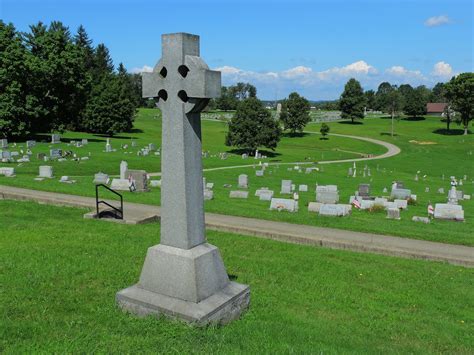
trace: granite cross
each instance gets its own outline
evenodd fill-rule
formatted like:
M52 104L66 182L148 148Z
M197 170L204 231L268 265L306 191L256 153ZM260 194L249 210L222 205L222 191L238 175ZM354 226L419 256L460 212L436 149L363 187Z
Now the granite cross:
M161 204L162 208L161 227L161 244L188 249L205 242L203 202L200 111L205 108L210 99L219 96L221 83L220 72L210 70L199 56L199 36L183 33L162 35L162 57L151 73L143 73L143 98L158 98L158 105L162 112L162 177Z

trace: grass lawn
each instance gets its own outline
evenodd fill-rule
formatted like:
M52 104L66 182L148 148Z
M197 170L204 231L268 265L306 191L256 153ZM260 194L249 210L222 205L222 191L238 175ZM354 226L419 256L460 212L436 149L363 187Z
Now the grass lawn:
M389 137L391 120L383 118L368 118L361 124L348 124L344 122L329 123L332 133L366 136L392 142L403 150L393 158L357 163L359 174L355 179L346 176L351 163L342 163L322 165L323 171L306 174L287 170L292 166L282 165L270 167L263 178L256 177L254 167L204 172L208 182L214 182L214 200L206 202L206 211L225 214L245 216L296 223L394 235L411 238L474 246L474 236L472 232L474 225L474 200L462 202L467 222L461 223L437 220L428 225L411 222L413 215L427 216L427 203L446 202L450 176L468 177L461 188L465 193L474 195L474 135L444 135L439 117L430 117L419 121L403 120L396 121L395 127L396 137ZM46 163L34 160L30 163L17 167L17 178L0 178L0 183L23 187L89 196L95 195L91 176L99 171L118 176L120 160L127 160L130 168L156 172L160 170L160 156L137 157L135 148L133 154L127 154L119 149L121 145L135 138L140 148L151 142L159 144L161 137L161 118L158 110L142 109L137 118L134 131L112 139L112 145L120 150L114 153L105 153L105 137L70 132L64 135L65 139L89 138L90 144L86 147L74 149L78 154L88 155L89 150L92 154L90 161L80 162ZM390 188L392 180L402 180L418 197L418 204L402 212L400 221L385 219L385 213L371 213L364 211L354 211L351 217L339 218L322 217L307 212L307 204L315 199L315 184L338 184L342 203L347 203L360 183L370 183L373 195L382 196L384 187ZM332 136L327 140L320 140L318 135L309 133L319 131L319 124L308 124L306 134L298 137L284 136L275 153L269 152L267 162L278 163L302 161L317 161L360 157L357 153L381 154L385 152L385 147L353 139ZM203 150L209 150L212 156L203 159L204 167L209 168L259 163L253 159L242 160L240 152L224 146L225 121L204 119L203 124ZM300 194L300 211L294 214L268 211L269 202L260 201L253 195L256 189L266 186L275 191L277 197L289 197L279 195L281 179L292 179L295 184L309 184L309 192ZM236 188L238 174L249 174L250 196L248 200L228 199L229 191L223 184L231 184ZM154 189L151 193L139 194L125 193L125 201L160 204L160 189ZM42 164L53 164L58 179L39 182L33 180ZM57 181L61 175L72 175L78 182L72 185L62 184ZM371 169L371 177L363 177L361 173L365 164ZM229 152L229 159L221 160L216 155L225 151ZM45 143L33 151L48 151L49 145ZM445 194L436 193L439 187L445 188ZM413 180L418 170L420 181ZM62 149L68 149L67 144L61 144ZM430 192L425 192L426 187L430 187ZM453 125L455 134L458 126Z
M343 352L376 353L390 352L415 353L474 353L474 270L446 264L308 247L225 233L208 232L208 241L219 247L229 274L235 275L237 281L251 285L251 308L242 318L225 327L197 329L177 322L151 318L135 318L120 311L114 304L115 292L137 282L147 248L159 241L159 224L130 226L82 219L83 210L39 205L26 202L0 201L0 313L0 353L58 352L126 352L275 353Z

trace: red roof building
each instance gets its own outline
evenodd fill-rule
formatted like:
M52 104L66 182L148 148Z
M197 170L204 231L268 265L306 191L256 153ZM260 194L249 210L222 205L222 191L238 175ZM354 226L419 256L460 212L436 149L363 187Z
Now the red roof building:
M427 103L427 107L426 110L428 115L442 115L447 105L447 103Z

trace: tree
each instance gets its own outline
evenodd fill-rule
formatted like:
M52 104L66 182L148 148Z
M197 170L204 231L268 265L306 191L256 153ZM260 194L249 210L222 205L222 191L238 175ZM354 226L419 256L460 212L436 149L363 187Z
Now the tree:
M103 134L111 136L119 132L128 131L132 128L135 111L135 106L130 98L126 87L122 78L110 74L102 77L101 81L93 87L91 94L86 107L83 124L85 129L89 132Z
M427 89L423 86L420 86L412 90L411 94L407 97L404 109L404 113L409 116L416 117L424 115L426 113L426 109L427 99L425 89Z
M27 82L24 74L26 71L25 61L26 57L26 50L22 43L21 37L17 33L13 24L6 24L0 20L0 124L0 138L12 136L23 136L29 133L29 121L26 116L25 103L26 105Z
M366 100L366 106L370 109L375 109L376 107L375 93L374 90L368 90L364 93Z
M233 94L232 90L226 86L222 86L221 90L221 94L219 98L216 99L216 106L221 110L226 111L231 110L235 110L239 101L236 98Z
M440 82L438 82L433 88L431 91L430 100L430 102L437 103L445 103L446 101L446 95L445 84Z
M320 132L323 137L323 139L327 139L327 137L326 137L329 133L330 132L330 128L326 123L322 123L320 130Z
M273 150L276 148L281 136L281 130L278 124L272 117L270 112L266 109L261 101L256 98L252 97L240 102L238 106L235 114L229 123L229 129L226 138L225 144L228 146L234 146L246 149L253 155L258 147L263 146Z
M469 122L473 119L474 115L474 73L464 73L452 78L446 85L446 96L455 111L459 112L460 116L460 120L464 127L464 134L467 135Z
M398 87L398 92L400 93L401 97L401 102L402 110L405 106L409 96L412 94L413 90L414 90L412 86L408 84L403 84Z
M399 112L402 108L402 103L403 101L402 96L395 85L391 85L387 82L384 82L379 85L377 92L377 104L379 108L384 112L391 114L391 136L395 135L394 134L394 118L397 112Z
M364 119L364 109L366 101L363 90L359 82L355 79L351 78L346 84L343 92L340 98L339 102L341 113L341 119L351 119L352 123L354 123L354 119Z
M289 95L288 99L284 100L282 107L282 111L280 115L280 120L282 121L285 130L289 130L294 135L297 131L302 132L307 124L310 120L310 104L307 99L301 96L298 93L294 92Z

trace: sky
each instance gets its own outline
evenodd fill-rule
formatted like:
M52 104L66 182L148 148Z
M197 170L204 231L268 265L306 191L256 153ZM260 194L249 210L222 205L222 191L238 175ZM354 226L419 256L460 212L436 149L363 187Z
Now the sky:
M384 80L397 85L404 83L431 87L438 82L444 82L460 72L473 71L473 0L286 0L199 1L123 0L0 0L0 18L5 22L12 22L19 31L29 31L29 25L39 22L49 23L54 20L62 21L74 33L80 24L84 25L94 44L103 43L108 47L115 65L122 62L130 72L151 71L161 55L161 33L186 32L201 35L201 56L211 68L222 72L222 85L230 85L240 81L249 82L256 86L259 98L269 100L280 99L296 91L311 100L331 100L339 97L346 82L353 77L360 81L365 90L374 89Z

